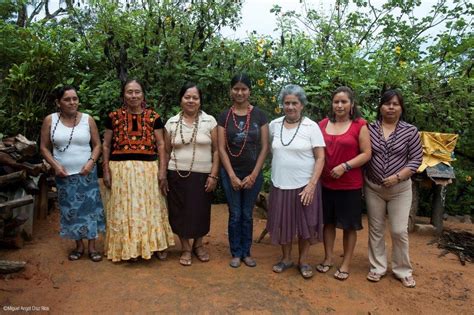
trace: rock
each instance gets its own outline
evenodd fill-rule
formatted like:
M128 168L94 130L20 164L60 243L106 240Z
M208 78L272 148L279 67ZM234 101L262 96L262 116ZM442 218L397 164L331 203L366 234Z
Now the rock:
M436 227L430 224L415 224L415 232L425 235L432 235L436 234Z
M461 219L462 217L448 215L446 219L447 222L451 222L460 223L461 221Z
M469 215L464 215L461 220L462 223L465 223L472 224L471 216Z

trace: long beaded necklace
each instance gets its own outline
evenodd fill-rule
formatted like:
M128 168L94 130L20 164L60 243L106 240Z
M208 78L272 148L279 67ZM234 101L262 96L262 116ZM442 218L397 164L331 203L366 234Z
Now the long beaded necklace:
M282 125L281 123L280 136L280 141L283 146L288 146L292 143L296 136L300 128L302 122L304 118L305 117L300 117L300 119L298 121L298 125L294 134L288 143L285 144L283 141L283 134L284 122L287 121L286 118L283 118Z
M121 120L122 122L124 132L128 142L129 146L132 147L130 140L130 139L134 141L137 140L135 136L130 137L128 133L129 121L128 123L129 117L127 108L123 108L122 111L123 119ZM145 113L146 109L143 109L143 110L140 115L141 115L141 119L142 135L139 143L143 145L143 141L146 140L146 134ZM132 119L137 119L138 115L131 113Z
M243 127L241 129L238 125L235 116L235 108L233 105L231 108L228 112L225 123L224 127L225 131L225 135L226 147L229 154L233 157L240 157L246 144L249 132L250 124L251 113L253 109L249 105L247 108L246 121ZM242 132L243 131L245 135L243 143L238 153L236 155L232 152L228 142L228 136L227 138L228 131L227 129L228 125L228 121L231 114L233 119L234 125L236 129Z
M178 121L176 126L172 143L172 158L174 161L176 171L178 175L182 178L186 178L190 176L192 172L193 165L195 160L196 144L197 135L199 123L199 117L202 111L199 111L196 116L195 120L192 134L188 142L185 141L183 133L183 116L184 116L183 112L180 112ZM175 149L177 133L179 128L180 135L182 144L187 145L193 142L193 148L192 157L189 170L187 174L183 174L178 170L178 166Z
M62 149L56 144L54 137L56 130L58 124L61 118L61 113L58 114L58 118L54 126L53 131L51 136L52 142L56 149L60 152L65 152L69 147L72 141L73 134L76 126L77 112L77 110L74 117L74 124L72 128L68 142L66 146Z

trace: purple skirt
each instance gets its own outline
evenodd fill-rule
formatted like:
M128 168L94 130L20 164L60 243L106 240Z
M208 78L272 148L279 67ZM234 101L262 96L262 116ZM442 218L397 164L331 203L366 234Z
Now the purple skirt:
M298 194L305 188L303 187L296 189L284 190L277 188L272 185L269 200L269 210L266 228L271 236L271 242L274 244L290 244L296 238L308 240L313 244L322 240L323 230L323 217L321 195L321 187L318 182L314 195L313 202L309 205L304 207Z

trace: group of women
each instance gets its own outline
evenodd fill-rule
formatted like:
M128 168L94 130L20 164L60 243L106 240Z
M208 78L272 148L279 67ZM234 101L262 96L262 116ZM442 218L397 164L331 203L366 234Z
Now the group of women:
M166 259L166 249L174 244L173 233L177 234L181 244L180 265L190 266L194 255L201 262L208 262L210 257L202 239L210 230L210 213L212 193L220 179L227 199L229 211L228 234L231 255L230 266L237 269L242 263L253 268L257 264L251 253L253 224L252 212L263 182L262 167L269 151L272 155L271 170L271 186L267 227L273 243L281 246L282 257L272 268L274 272L281 273L294 265L291 255L293 241L297 240L299 252L297 266L304 279L313 277L313 269L308 260L309 246L322 238L326 257L315 269L326 274L335 264L334 248L336 228L343 230L343 258L333 277L339 280L348 279L358 231L362 228L362 192L366 199L369 227L369 254L370 270L366 279L377 282L387 273L387 258L384 235L386 212L389 218L392 241L392 271L405 287L415 287L408 251L408 218L411 201L411 176L421 163L422 150L417 128L404 121L405 109L402 96L396 89L384 92L377 110L377 121L368 125L359 115L351 89L341 86L332 94L332 104L328 117L317 123L302 114L308 101L303 89L296 85L287 85L281 90L278 100L285 115L268 123L265 113L250 103L251 81L246 74L233 76L230 86L231 106L216 119L202 111L202 91L193 83L186 83L178 94L182 110L164 124L159 114L146 106L144 88L138 80L128 80L122 87L122 107L110 113L106 119L103 146L103 167L104 183L110 190L103 210L97 180L96 164L101 152L100 139L94 120L86 114L78 111L79 100L75 88L68 86L58 89L55 101L59 111L44 119L41 137L41 153L55 170L61 216L61 236L75 240L76 248L68 254L70 260L80 259L84 252L83 239L88 239L88 254L92 261L101 261L102 255L95 249L95 238L106 229L105 254L111 261L150 259L154 253L160 259Z

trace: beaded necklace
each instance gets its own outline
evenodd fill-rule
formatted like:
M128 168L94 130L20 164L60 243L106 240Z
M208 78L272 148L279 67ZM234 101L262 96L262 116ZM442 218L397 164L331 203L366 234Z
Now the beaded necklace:
M286 121L289 123L286 119L287 118L283 118L282 125L281 123L280 136L280 141L283 146L288 146L292 143L296 136L300 128L302 122L304 118L305 117L300 117L300 119L298 121L298 125L294 134L288 143L285 144L283 141L283 134L284 122Z
M182 129L183 121L183 112L180 112L178 121L176 126L172 143L172 158L174 161L176 171L178 175L182 178L186 178L191 175L193 166L195 159L197 133L199 124L199 117L202 111L199 111L196 116L195 120L192 134L188 142L185 141ZM179 127L179 134L180 132L181 141L183 145L187 145L193 142L193 148L192 157L189 170L186 174L181 174L179 170L178 171L178 166L175 149L177 133Z
M249 132L250 124L251 113L253 109L249 105L247 108L246 121L243 127L241 129L238 125L236 121L235 114L235 108L233 105L231 108L228 112L225 123L224 127L225 131L225 135L226 147L229 154L233 157L240 157L246 144ZM227 131L228 121L231 114L232 114L234 125L237 129L238 130L242 132L243 131L245 135L243 143L238 153L236 155L232 152L228 142L228 136L227 138L228 133Z
M129 146L132 147L130 140L130 137L128 133L128 128L129 124L128 120L129 120L128 110L124 107L122 110L123 119L120 121L122 121L123 129L125 133ZM146 140L146 130L145 117L144 117L146 109L144 109L141 113L141 119L142 135L140 140L140 144L143 144L143 141ZM130 113L132 117L132 119L137 119L137 114ZM137 137L133 136L132 135L131 140L135 141Z
M69 147L71 143L72 139L76 124L77 114L77 110L74 117L74 124L72 128L68 142L66 146L62 149L55 143L54 137L56 130L58 124L61 118L61 113L58 114L58 119L55 124L53 130L51 137L53 145L54 145L56 149L60 152L65 152Z

